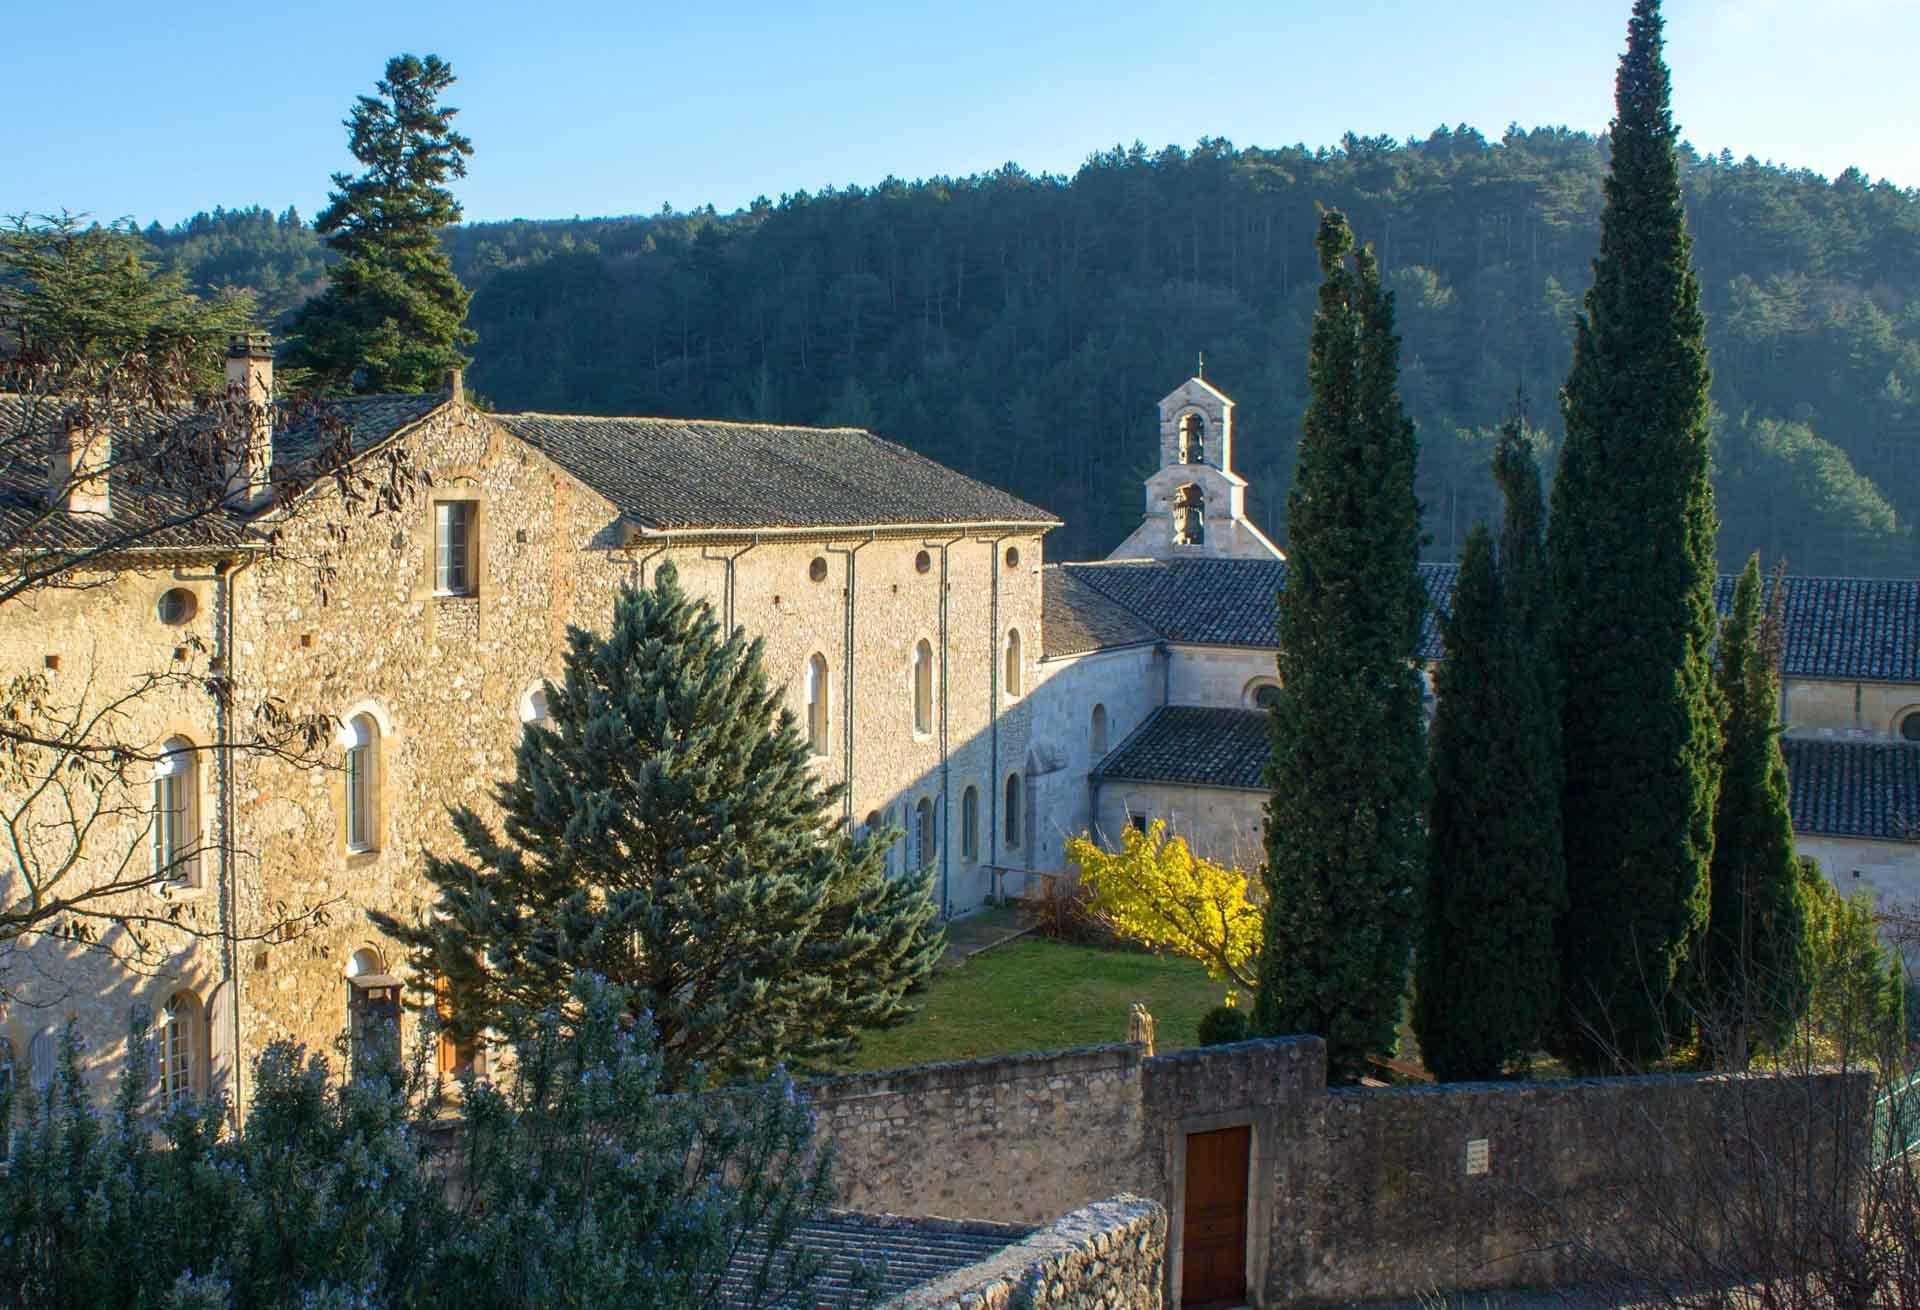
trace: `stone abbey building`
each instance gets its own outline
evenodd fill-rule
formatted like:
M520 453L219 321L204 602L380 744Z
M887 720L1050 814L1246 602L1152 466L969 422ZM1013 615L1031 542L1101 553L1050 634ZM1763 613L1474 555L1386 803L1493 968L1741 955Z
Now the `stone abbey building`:
M154 537L137 553L101 557L82 588L47 590L11 603L0 641L0 676L43 675L55 696L105 693L202 652L233 696L217 698L192 678L130 702L123 730L161 761L97 826L88 859L150 859L172 871L166 887L128 897L132 912L239 932L305 905L326 905L324 920L282 942L154 930L167 947L157 968L127 969L55 939L16 953L0 1028L0 1062L39 1081L50 1077L57 1029L73 1016L97 1076L116 1066L134 1009L155 1015L165 1091L228 1089L244 1101L246 1063L267 1041L291 1037L323 1051L360 1019L394 1006L403 963L365 919L370 908L407 918L426 911L422 852L458 850L447 807L489 810L525 724L544 716L543 680L559 674L567 627L604 628L618 586L650 583L666 562L722 619L757 637L826 778L846 785L845 820L902 828L895 864L933 864L945 912L959 915L1061 870L1066 837L1164 818L1204 852L1250 866L1259 861L1266 690L1274 685L1273 599L1286 580L1284 555L1245 515L1245 482L1232 471L1232 401L1197 377L1160 403L1159 456L1140 527L1107 562L1045 565L1051 514L863 431L701 421L484 413L459 391L335 401L361 459L399 451L422 478L410 500L389 513L303 513L343 490L325 479L281 499L239 497L232 518ZM1789 584L1788 707L1796 825L1837 881L1920 897L1920 850L1911 827L1920 776L1920 583L1798 579ZM116 513L118 489L88 482L86 448L56 434L51 466L4 470L0 516L55 509L56 528L80 540ZM233 706L268 701L338 721L326 766L231 749ZM296 416L259 423L248 462L262 476L307 457L317 436ZM243 341L228 360L230 386L249 397L272 395L271 352ZM1452 569L1428 566L1429 593L1444 606ZM485 1053L443 1049L448 1068Z

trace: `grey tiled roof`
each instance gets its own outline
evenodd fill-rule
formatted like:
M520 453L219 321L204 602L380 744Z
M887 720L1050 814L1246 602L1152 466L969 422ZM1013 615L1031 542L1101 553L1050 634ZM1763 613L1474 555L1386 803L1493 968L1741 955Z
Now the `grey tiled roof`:
M781 527L796 528L892 524L1057 523L1056 517L1003 491L964 476L896 444L859 429L795 427L696 420L511 414L496 416L503 425L609 499L624 516L650 529Z
M1096 777L1259 790L1264 788L1262 775L1270 750L1270 716L1263 709L1175 706L1161 707L1096 767Z
M974 1264L1032 1234L1031 1226L829 1211L800 1226L792 1245L819 1257L823 1265L815 1305L823 1308L842 1305L856 1267L861 1264L878 1273L881 1298L889 1298ZM749 1240L735 1260L721 1291L720 1307L747 1305L747 1281L764 1256L764 1247Z
M1074 573L1057 566L1048 566L1042 572L1044 657L1056 657L1156 641L1159 635L1152 628L1117 602L1108 599Z
M0 458L0 544L57 552L85 551L111 544L137 550L202 550L235 544L245 537L242 520L218 504L206 485L166 487L159 478L116 473L111 478L111 516L47 513L48 467L46 444L63 413L57 402L0 393L0 440L6 447ZM333 398L321 403L279 407L274 434L274 480L280 486L297 485L303 465L328 445L346 439L352 452L367 449L447 402L446 394ZM190 436L211 420L196 412L155 411L126 419L156 437Z
M1274 598L1285 585L1288 564L1275 560L1134 560L1060 565L1062 572L1123 607L1167 640L1190 644L1275 648ZM1785 676L1796 678L1920 683L1920 581L1787 577ZM1419 656L1435 660L1445 656L1439 621L1457 579L1458 565L1430 563L1418 566L1430 599ZM1723 613L1730 607L1735 579L1722 576L1716 585L1716 602Z
M1790 779L1792 815L1796 831L1817 835L1904 841L1920 841L1920 743L1842 740L1788 736L1782 742Z

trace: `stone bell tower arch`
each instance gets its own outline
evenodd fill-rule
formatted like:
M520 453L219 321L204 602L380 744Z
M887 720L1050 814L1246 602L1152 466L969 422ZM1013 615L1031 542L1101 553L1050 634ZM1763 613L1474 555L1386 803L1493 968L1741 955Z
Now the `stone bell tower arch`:
M1231 558L1284 559L1283 553L1245 516L1245 481L1232 471L1232 399L1199 376L1193 376L1159 402L1159 467L1145 482L1145 511L1142 523L1108 558Z

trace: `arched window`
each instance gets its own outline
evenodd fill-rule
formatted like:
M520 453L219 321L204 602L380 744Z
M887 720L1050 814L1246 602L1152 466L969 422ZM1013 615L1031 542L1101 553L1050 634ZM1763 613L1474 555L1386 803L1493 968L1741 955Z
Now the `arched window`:
M1205 508L1204 495L1197 484L1187 484L1177 489L1174 500L1174 543L1185 545L1200 545L1204 543L1205 527Z
M933 720L933 651L929 641L922 639L915 645L912 668L912 686L914 731L921 733L931 733Z
M1096 704L1092 709L1090 731L1090 756L1096 763L1108 753L1109 722L1106 707L1102 704Z
M970 785L964 791L962 801L961 840L963 860L971 862L978 858L979 848L979 796L977 788Z
M1270 710L1278 700L1280 693L1279 683L1274 678L1255 678L1249 682L1243 690L1243 703L1248 707Z
M363 713L352 716L343 726L338 738L345 756L346 845L350 852L370 851L378 848L378 806L379 726L371 715Z
M384 960L376 949L365 948L354 951L347 964L350 1062L356 1071L368 1068L379 1054L398 1056L401 992L399 980L387 974Z
M915 849L916 867L923 868L933 864L937 853L937 832L935 822L935 806L930 798L923 797L917 803L915 810Z
M1021 776L1017 773L1008 775L1005 785L1004 826L1004 845L1010 849L1017 849L1021 844L1022 826L1021 805L1022 797Z
M159 1058L159 1079L158 1088L163 1106L172 1107L194 1095L201 1085L200 1033L202 1017L197 999L189 992L174 993L161 1010L155 1028L155 1045Z
M199 821L197 760L192 743L181 737L168 739L154 776L153 852L155 875L164 882L189 887L199 885Z
M829 748L829 674L827 662L823 655L816 653L809 658L804 674L805 690L807 740L812 753L817 756L825 756Z
M51 1025L46 1025L38 1031L29 1043L28 1070L30 1083L35 1091L43 1093L52 1086L58 1061L57 1030Z
M4 1095L14 1090L14 1071L15 1053L11 1039L0 1037L0 1095Z
M1201 464L1206 462L1205 445L1205 433L1206 425L1203 416L1197 413L1189 413L1180 419L1179 436L1179 461L1185 464Z
M537 724L550 727L550 712L548 692L545 682L541 682L527 689L521 696L518 707L519 718L523 724Z
M221 982L210 994L205 1009L208 1056L207 1094L227 1097L231 1102L232 1088L232 1073L235 1064L236 1046L234 1039L234 992L231 980Z
M1899 722L1899 734L1904 740L1920 742L1920 709L1905 714Z
M1006 639L1004 657L1004 681L1005 691L1008 696L1017 697L1022 694L1022 674L1023 670L1021 636L1017 629L1010 629Z

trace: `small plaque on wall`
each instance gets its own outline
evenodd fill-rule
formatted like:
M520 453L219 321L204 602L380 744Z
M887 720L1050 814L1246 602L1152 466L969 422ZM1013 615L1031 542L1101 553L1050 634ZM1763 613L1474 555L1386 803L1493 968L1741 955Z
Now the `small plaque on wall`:
M1489 1138L1468 1139L1465 1152L1465 1171L1468 1176L1487 1175L1490 1171L1490 1153Z

